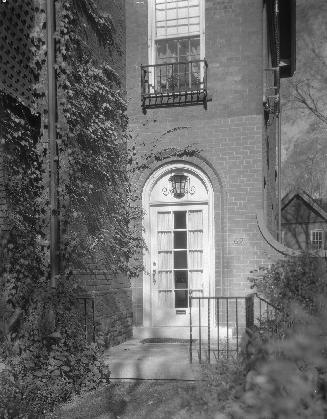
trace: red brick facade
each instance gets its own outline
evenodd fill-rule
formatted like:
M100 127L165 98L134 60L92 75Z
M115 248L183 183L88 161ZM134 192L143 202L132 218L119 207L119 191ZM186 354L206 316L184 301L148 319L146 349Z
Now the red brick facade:
M86 292L94 297L96 321L100 323L100 328L104 336L104 341L106 346L110 346L118 344L132 336L132 299L130 281L126 274L119 275L115 277L111 276L99 266L92 274L84 273L77 273L80 281ZM97 4L102 14L111 18L114 25L113 30L115 45L110 51L99 44L91 30L88 31L87 41L92 47L93 53L96 58L100 60L105 59L108 64L117 72L120 78L123 89L125 85L125 37L126 33L125 26L125 4L124 0L97 0Z
M275 170L276 160L275 121L266 128L263 111L263 85L264 63L263 36L263 4L261 0L205 0L205 56L208 62L208 94L212 99L206 110L201 106L148 109L146 116L141 111L140 65L148 64L148 1L126 0L127 59L127 90L129 126L135 136L139 155L146 155L155 142L157 148L176 147L183 148L190 145L201 151L199 157L191 159L211 180L214 192L215 256L215 283L216 295L244 295L248 289L247 278L251 270L269 261L271 256L277 255L263 239L257 225L256 213L265 209L266 222L272 234L276 234L276 187ZM142 325L142 307L143 279L139 278L133 282L134 320L136 325ZM137 187L141 194L144 184L154 167L147 173L143 173Z

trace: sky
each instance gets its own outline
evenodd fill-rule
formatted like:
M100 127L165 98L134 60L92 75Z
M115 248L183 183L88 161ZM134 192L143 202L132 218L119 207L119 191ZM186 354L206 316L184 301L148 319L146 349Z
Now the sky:
M325 97L327 92L327 0L297 0L297 38L296 42L297 54L296 71L294 76L291 80L283 79L281 92L282 102L282 159L283 193L295 186L302 188L314 195L327 196L327 168L325 162L327 158L327 123L323 123L308 110L302 106L294 99L295 93L294 85L298 83L306 88L310 86L313 97L317 102L321 111L327 116L327 101Z

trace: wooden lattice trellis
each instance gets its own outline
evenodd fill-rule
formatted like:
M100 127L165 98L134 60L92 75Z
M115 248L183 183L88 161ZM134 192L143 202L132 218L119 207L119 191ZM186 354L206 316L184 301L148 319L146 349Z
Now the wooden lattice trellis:
M0 90L7 93L31 109L33 103L32 90L32 85L35 79L31 63L33 57L31 40L30 35L34 26L34 4L33 0L13 0L0 3L0 66L1 70L0 74Z

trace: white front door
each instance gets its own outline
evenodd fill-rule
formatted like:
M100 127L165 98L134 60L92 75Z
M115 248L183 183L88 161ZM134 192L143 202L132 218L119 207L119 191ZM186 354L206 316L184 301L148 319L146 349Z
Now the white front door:
M151 206L150 214L151 248L150 256L151 276L151 321L153 327L178 326L188 327L190 319L189 314L189 292L196 296L210 296L209 276L210 270L208 230L208 204L189 204L187 205L165 205Z

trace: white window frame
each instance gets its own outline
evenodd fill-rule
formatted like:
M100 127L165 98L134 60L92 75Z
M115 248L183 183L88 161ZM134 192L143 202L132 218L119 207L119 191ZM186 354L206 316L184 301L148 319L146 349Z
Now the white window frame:
M155 0L148 0L148 62L150 66L155 64L156 57L155 40L166 39L186 38L193 35L182 34L169 37L160 37L156 38L155 33ZM200 60L203 60L205 57L205 0L199 0L200 4Z
M310 231L310 242L312 247L314 246L313 239L314 234L316 233L320 233L321 235L321 247L320 247L315 250L320 250L324 249L324 231L321 229L315 229Z

